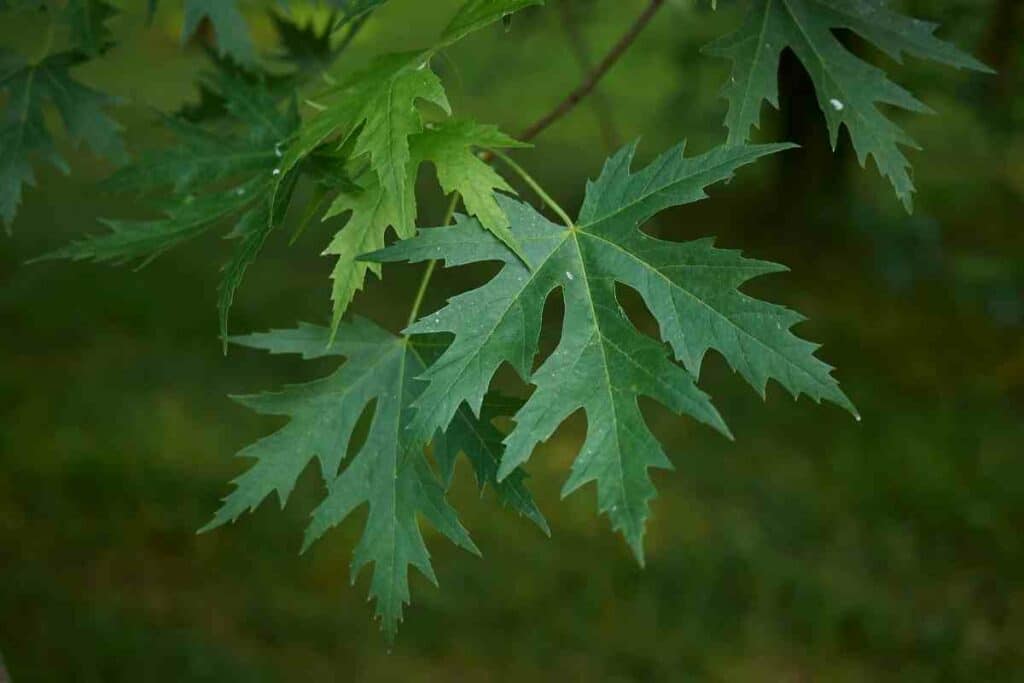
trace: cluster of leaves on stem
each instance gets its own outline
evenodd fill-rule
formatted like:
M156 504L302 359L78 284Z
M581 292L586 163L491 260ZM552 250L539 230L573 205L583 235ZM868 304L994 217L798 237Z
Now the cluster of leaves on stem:
M713 349L763 397L771 379L791 393L856 411L812 345L792 332L801 315L741 292L745 282L786 268L715 247L711 238L682 243L653 238L642 227L662 210L704 199L706 187L730 179L738 169L792 145L749 143L764 99L778 106L776 75L782 50L792 49L811 75L834 145L845 126L862 164L870 155L908 209L913 188L902 146L914 144L877 106L881 103L923 112L925 106L839 42L835 29L851 29L897 60L903 53L980 71L985 66L934 36L935 26L897 14L882 0L752 0L742 27L707 48L735 65L726 88L728 138L722 146L689 158L680 144L637 169L633 144L610 156L574 220L502 151L526 146L495 127L453 114L443 82L431 67L436 52L541 0L468 0L458 9L432 47L377 57L355 71L337 66L339 58L383 0L332 0L320 22L301 23L278 11L271 14L280 48L262 57L234 0L182 0L183 40L207 27L209 67L200 80L198 101L161 120L175 141L117 170L106 183L108 189L156 194L161 216L146 221L104 220L107 231L75 241L43 257L143 265L172 248L225 225L231 244L218 291L221 340L271 352L346 359L335 372L319 380L237 400L260 413L288 417L287 425L239 452L253 461L204 530L232 522L276 493L282 506L310 461L316 461L326 491L306 530L305 547L365 504L369 510L350 574L372 564L371 594L386 634L393 637L409 599L409 567L436 581L419 524L423 519L461 548L479 553L446 497L458 456L467 457L480 487L548 534L548 525L529 492L523 466L569 415L582 409L588 431L562 490L565 495L594 482L599 507L643 563L643 538L655 489L648 470L672 463L647 425L637 400L644 395L731 438L726 421L699 385L703 358ZM114 8L103 0L3 2L0 12L44 11L71 47L28 58L0 51L0 88L7 94L0 137L0 213L10 226L36 158L65 167L43 116L54 106L71 137L118 161L124 156L118 126L105 111L115 100L78 82L70 70L88 59L101 58L113 42ZM315 218L342 224L322 252L333 259L330 323L230 337L228 314L246 270L288 214L301 186L310 189L299 230ZM382 263L430 261L407 328L396 334L346 312L371 273L382 278ZM454 297L440 310L419 317L423 291L436 262L453 265L497 261L502 268L488 283ZM441 227L419 228L415 180L424 164L434 169L440 191L452 196L452 210ZM545 303L560 294L565 311L558 347L535 368ZM658 323L660 340L643 334L629 320L616 297L617 285L635 289ZM562 220L555 224L515 195L512 184L487 161L496 153ZM533 389L523 401L493 391L493 376L506 363ZM356 444L356 424L369 411L368 433ZM506 416L515 424L506 435L495 424Z

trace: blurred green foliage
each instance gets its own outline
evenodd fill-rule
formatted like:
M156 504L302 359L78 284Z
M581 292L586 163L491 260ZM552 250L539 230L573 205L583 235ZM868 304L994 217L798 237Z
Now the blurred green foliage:
M554 533L549 542L527 522L477 498L468 469L459 470L454 499L484 556L481 561L442 543L430 543L442 590L414 580L415 602L392 653L369 620L365 574L349 588L348 558L362 519L350 520L301 558L297 541L320 484L309 471L284 514L269 505L233 527L196 537L243 464L229 455L280 423L247 413L224 397L319 376L334 366L235 350L224 359L216 333L216 264L207 257L215 237L170 253L139 273L81 264L22 265L24 261L96 228L95 216L147 217L135 200L99 194L91 183L110 170L70 150L72 177L42 168L37 189L27 195L15 236L0 245L0 645L13 681L568 680L605 681L1024 681L1024 359L1022 285L1024 278L1024 34L1012 1L918 0L898 3L914 14L944 23L939 33L998 68L989 79L910 61L899 67L866 50L939 114L899 120L925 150L915 154L916 214L907 217L877 173L859 171L844 136L834 156L797 70L783 71L783 112L766 111L761 141L790 137L804 146L712 192L712 199L661 217L653 227L662 238L718 237L719 244L791 266L791 274L752 284L748 291L794 307L809 316L800 333L817 341L865 419L856 424L838 409L788 400L773 386L765 406L716 358L708 358L706 383L738 437L735 443L649 404L644 406L677 471L659 473L645 571L594 511L592 489L559 503L557 491L584 426L579 418L561 430L532 460L533 487ZM695 153L724 139L724 102L717 96L729 65L700 55L699 47L737 24L735 5L679 1L669 5L601 86L601 109L621 142L641 136L645 159L687 136ZM437 62L458 111L515 132L546 110L581 78L556 1L465 41ZM204 62L199 49L178 47L181 17L168 2L149 29L140 13L112 24L123 42L77 75L131 102L118 110L135 153L161 138L151 108L172 111L196 97L191 84ZM327 320L328 230L311 227L292 248L281 230L237 297L237 330ZM574 207L608 151L592 101L544 134L521 159L565 206ZM419 46L440 32L455 3L395 0L364 26L347 59L357 63L380 51ZM419 269L397 265L355 301L354 310L394 329L401 326ZM574 0L573 29L600 55L643 3ZM442 274L428 297L428 308L494 271L474 266ZM29 43L38 27L28 19L0 33ZM270 19L251 14L257 44L271 41ZM640 326L654 328L630 291L623 293ZM439 199L423 206L424 221L441 216Z

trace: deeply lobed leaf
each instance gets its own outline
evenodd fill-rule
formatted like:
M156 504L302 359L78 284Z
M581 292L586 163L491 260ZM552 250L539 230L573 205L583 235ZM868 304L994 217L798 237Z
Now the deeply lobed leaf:
M476 149L496 149L528 146L499 131L495 126L481 124L471 121L447 120L428 129L414 139L412 155L416 162L428 161L434 164L440 184L445 193L458 192L468 213L476 217L484 228L491 232L520 257L523 253L509 230L509 220L495 199L495 192L500 190L512 194L514 190L492 167L477 156Z
M762 394L767 379L774 378L795 395L802 393L854 410L825 365L812 356L816 347L795 337L789 330L801 318L788 310L747 297L737 288L752 277L781 270L779 266L746 259L733 252L716 249L708 239L683 244L658 240L640 231L639 226L663 209L705 198L704 187L730 177L736 169L788 145L726 146L688 159L679 146L636 173L630 171L634 150L631 145L611 158L597 181L589 184L578 222L570 228L551 223L528 206L508 198L498 198L525 253L525 263L472 219L461 219L454 228L427 231L366 258L376 261L419 261L443 257L448 266L487 260L503 261L503 269L486 285L453 298L446 307L417 321L407 331L415 334L454 333L454 342L423 375L430 382L416 402L414 429L444 429L465 403L477 414L495 371L506 361L537 389L518 412L499 471L499 480L528 458L537 444L547 439L564 419L582 407L588 419L588 435L562 492L566 495L592 480L597 483L599 508L625 536L640 561L648 505L655 492L646 470L671 466L643 419L636 401L641 394L729 434L722 417L694 383L704 352L714 348ZM616 301L615 282L636 288L660 324L662 335L690 372L672 362L663 346L636 330ZM534 372L544 303L558 289L566 303L561 339L553 354Z
M506 182L476 155L476 149L522 146L493 127L466 121L447 120L426 126L418 103L431 102L447 114L451 111L441 82L430 69L425 52L384 56L340 85L324 99L324 109L303 125L282 159L281 168L286 172L318 151L343 148L354 163L365 162L368 168L358 189L341 191L323 216L324 220L343 214L349 217L323 253L337 258L332 274L333 327L338 325L355 295L362 289L367 271L380 272L373 264L357 261L360 254L382 248L390 228L400 240L413 235L417 210L413 183L421 163L433 162L444 192L459 192L468 210L481 218L482 224L514 249L518 249L508 229L508 220L494 199L495 191L513 192Z
M275 493L284 506L300 473L315 459L329 492L314 512L305 536L304 548L365 503L370 511L352 561L352 579L368 564L374 565L370 591L386 634L393 637L409 599L408 572L412 566L437 583L416 518L423 517L455 544L477 554L478 550L445 499L445 485L431 469L423 451L432 434L410 429L411 407L423 384L414 378L425 369L422 350L361 318L344 325L336 341L331 341L329 329L304 324L297 328L236 338L235 343L276 353L301 353L304 357L343 356L348 360L332 375L311 383L288 387L278 393L241 397L237 400L263 414L289 416L288 425L241 451L239 455L257 460L253 467L234 481L236 487L203 532L231 522ZM451 439L436 447L447 458L463 448L474 462L496 456L489 428L473 418L453 431ZM348 463L344 462L358 418L372 402L374 406L368 434ZM513 484L497 490L508 491L513 506L539 516L526 490Z
M57 53L31 64L12 52L0 48L0 93L6 92L7 103L0 120L0 216L9 232L19 205L24 184L35 184L31 160L41 157L67 173L67 165L56 149L45 119L46 104L53 105L69 135L76 142L85 142L97 155L119 161L126 157L119 126L104 110L117 102L114 98L85 86L70 75L70 70L87 60L86 55L76 50Z
M847 128L862 167L868 156L873 157L880 173L892 183L897 195L909 212L912 206L913 183L909 172L910 164L900 146L916 147L916 142L878 108L879 103L921 113L931 110L900 86L889 80L884 71L862 60L847 49L833 32L837 29L851 29L899 62L903 53L960 68L989 71L984 64L933 35L938 26L890 11L886 0L754 0L741 28L705 48L708 53L733 60L733 72L723 92L730 105L726 120L730 144L748 141L751 129L759 124L761 104L766 100L778 108L777 72L783 50L791 49L812 77L819 106L825 117L833 147L837 144L840 126Z

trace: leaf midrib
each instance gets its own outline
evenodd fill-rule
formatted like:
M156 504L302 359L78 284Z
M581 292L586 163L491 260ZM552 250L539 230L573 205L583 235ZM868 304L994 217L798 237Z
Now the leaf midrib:
M639 526L641 536L637 540L638 544L642 539L642 522L633 518L633 508L627 495L625 484L625 475L623 467L623 449L620 439L618 414L615 398L612 392L612 383L604 341L607 339L601 329L590 284L590 277L586 267L586 263L579 245L578 231L566 231L573 236L581 272L581 285L586 294L594 326L594 335L598 337L598 346L600 350L605 381L605 385L614 428L616 451L616 458L615 462L618 475L616 481L621 495L620 499L629 516L632 528L627 535L627 539L632 546L633 539L629 538L632 533L636 533Z
M670 288L681 292L699 303L727 323L736 330L754 341L774 355L779 356L795 369L808 377L816 384L832 391L836 388L834 383L824 384L809 372L798 365L793 360L738 325L699 296L671 280L653 266L620 246L595 234L580 230L583 234L615 249L640 265L647 270L654 273L668 284Z

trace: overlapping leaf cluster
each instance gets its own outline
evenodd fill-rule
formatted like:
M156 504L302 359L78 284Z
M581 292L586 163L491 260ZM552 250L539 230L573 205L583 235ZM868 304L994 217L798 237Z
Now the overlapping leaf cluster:
M356 189L339 193L326 212L325 219L344 214L349 218L324 252L338 258L332 275L334 311L332 327L336 328L356 293L362 288L368 270L380 274L376 265L357 261L357 255L383 247L390 228L400 240L410 236L414 229L418 210L413 184L420 164L432 162L444 192L459 192L468 210L478 216L485 227L515 249L504 214L494 199L494 190L512 191L509 185L474 154L477 148L519 147L519 143L492 126L446 118L452 112L442 83L430 67L431 51L383 56L318 98L319 113L304 126L286 152L281 167L285 173L315 152L346 150L349 160L362 170ZM433 105L443 118L430 124L426 119L423 104Z
M784 269L777 265L743 258L736 252L714 248L710 240L682 243L659 241L638 229L661 210L705 198L704 187L731 177L734 170L787 145L731 145L689 159L680 146L665 153L644 170L632 173L633 146L611 157L597 181L589 185L578 220L569 226L550 223L530 206L505 197L500 202L511 219L513 236L525 247L525 261L468 218L451 229L424 229L414 238L366 257L380 261L423 261L441 254L449 266L482 261L502 261L502 271L484 286L453 298L447 307L414 323L408 334L454 334L454 342L423 376L429 382L415 403L414 430L443 430L466 405L478 412L498 366L506 362L537 389L514 416L516 426L505 441L507 449L498 472L499 480L514 470L573 412L584 409L589 432L562 492L565 496L592 481L597 483L599 510L608 515L642 562L644 528L654 490L646 470L672 466L645 423L636 399L644 395L729 435L725 422L696 383L706 351L717 350L763 397L768 379L775 379L792 394L827 400L853 411L853 407L830 374L830 368L812 355L817 347L796 337L789 329L803 318L787 309L750 298L737 290L748 279ZM677 365L662 346L633 327L616 299L616 282L637 290L659 323L662 337L672 347ZM558 289L566 308L559 345L537 370L533 370L545 302Z
M286 178L319 157L333 158L356 176L355 185L328 188L335 196L323 218L347 214L347 220L324 252L338 258L333 272L334 313L331 328L303 327L239 339L239 343L276 352L299 352L305 356L342 355L349 360L331 377L277 394L242 399L256 410L291 416L290 425L240 453L255 460L208 528L232 521L276 491L283 505L299 473L316 458L329 494L316 510L306 536L306 546L365 502L370 510L363 536L356 549L352 569L353 580L363 565L374 565L370 591L386 634L393 636L409 598L408 573L410 565L435 580L416 517L422 516L458 546L477 551L444 497L458 454L466 454L481 486L491 485L501 502L547 530L547 525L525 487L525 474L518 468L497 480L503 447L493 419L512 410L508 401L491 396L485 410L458 410L445 430L413 427L413 403L425 386L418 378L446 345L439 337L398 338L362 320L342 325L342 316L370 270L380 273L379 266L356 258L361 254L382 248L389 229L401 240L414 234L417 211L413 183L420 164L432 163L444 193L457 193L486 230L516 250L509 222L494 193L513 189L475 154L478 149L520 146L492 126L450 118L450 107L442 83L430 68L430 51L384 56L315 98L317 112L303 123L284 148L272 197L287 192ZM446 44L531 2L472 2L462 8L441 40ZM375 401L366 443L341 467L358 416ZM426 458L426 448L431 445L437 473ZM423 105L434 105L432 120Z
M64 3L47 3L40 0L0 1L0 12L8 12L14 19L26 12L45 13L51 25L43 48L51 44L54 33L68 34L70 45L65 49L44 52L34 59L0 48L0 94L6 99L0 113L0 217L9 231L14 220L25 185L34 185L33 163L46 160L64 172L69 170L46 123L47 109L55 109L73 142L84 141L96 154L117 163L127 160L119 126L106 112L118 99L82 84L71 72L77 67L104 54L115 42L109 22L119 11L106 0L69 0ZM322 72L333 63L345 41L332 40L340 31L350 38L360 21L387 0L331 0L332 15L321 29L311 23L303 25L280 13L270 14L282 46L275 58L295 68L291 74L267 71L255 48L245 18L234 0L183 0L184 19L182 41L189 39L205 23L212 28L211 49L217 70L258 82L278 100L292 95L296 86ZM200 101L182 110L184 118L193 122L229 114L221 77L199 82ZM149 0L145 8L151 20L158 7L158 1ZM196 136L190 133L188 143L195 152ZM132 172L147 173L139 164ZM173 123L169 125L179 135L182 131Z
M200 100L165 122L178 138L177 144L117 173L110 186L124 190L150 190L164 185L172 188L163 219L155 221L104 221L112 232L72 243L49 257L115 262L147 261L233 217L236 221L229 237L237 239L234 254L225 267L218 300L222 338L227 338L229 309L245 271L286 213L299 175L313 175L318 197L334 198L322 219L344 214L349 218L324 252L338 259L333 273L334 329L369 271L379 268L355 260L358 254L382 248L389 227L401 238L413 234L417 204L413 184L419 164L433 163L444 192L458 192L469 211L479 216L486 226L511 244L506 220L492 195L497 190L512 191L510 186L474 154L477 148L514 147L520 144L491 126L449 119L426 125L422 104L428 102L450 115L444 86L428 66L433 50L384 57L318 95L304 123L299 118L297 89L333 63L343 48L335 33L366 16L383 1L340 2L322 30L311 24L301 25L279 14L272 15L282 48L276 57L297 69L285 76L256 66L231 35L249 35L233 3L186 2L186 33L199 18L211 21L217 34L217 51L210 54L216 71L199 85ZM466 3L440 42L451 42L454 29L459 37L527 3Z
M478 152L523 146L494 127L453 116L443 83L431 67L435 52L540 0L466 0L431 49L380 56L358 71L334 73L334 63L372 11L386 0L330 0L334 12L326 24L298 23L284 13L272 14L281 49L266 58L258 54L235 0L184 0L183 40L208 27L213 70L200 85L198 102L165 119L175 143L114 174L110 188L161 194L162 219L106 222L109 232L72 243L50 257L143 263L224 223L234 243L219 289L221 337L228 343L228 311L246 269L285 217L300 182L311 184L313 200L303 213L341 224L323 251L334 260L331 323L232 338L237 345L309 358L344 357L338 369L323 379L237 400L261 414L288 417L288 424L238 453L253 460L204 531L232 522L275 494L284 506L302 472L314 462L327 489L306 530L305 547L365 504L369 512L351 564L352 578L372 564L370 591L384 630L393 637L409 599L410 566L436 582L420 526L421 518L459 547L479 552L445 496L460 453L467 457L481 488L547 532L547 524L528 490L522 465L571 413L584 412L588 433L562 490L565 496L593 481L599 506L643 563L643 540L654 488L649 471L672 463L648 427L637 402L643 395L732 437L724 419L698 384L704 356L713 349L763 397L770 379L791 393L856 411L810 343L792 333L801 315L742 293L745 282L785 268L715 247L710 238L684 243L653 239L642 227L662 210L704 199L706 188L756 160L790 146L746 144L764 98L777 105L774 79L781 50L791 47L812 73L833 139L846 124L862 162L870 154L907 204L912 187L900 146L910 139L876 109L879 102L920 110L920 103L841 45L831 31L852 28L896 58L904 52L974 69L981 65L933 37L934 27L890 12L881 0L757 0L742 30L709 48L733 60L727 145L691 158L675 147L641 170L633 170L634 145L612 156L587 191L577 219L558 226L523 201ZM42 119L43 101L53 102L70 132L102 151L114 151L117 127L100 111L110 100L74 82L67 69L108 46L110 6L101 0L73 0L65 14L78 48L28 64L0 54L0 86L8 93L8 115L0 141L0 212L11 217L23 183L31 180L32 155L60 163ZM383 262L437 260L452 266L485 261L502 263L495 278L414 322L399 337L362 318L344 319L370 271L380 276ZM453 226L417 230L416 178L424 164L433 168L439 187L465 207ZM549 298L561 295L565 311L558 346L538 365L542 314ZM659 324L660 340L641 333L624 313L615 289L635 289ZM534 388L525 402L497 396L490 386L496 372L506 362ZM494 422L507 416L515 423L507 435ZM356 427L367 413L366 436Z

